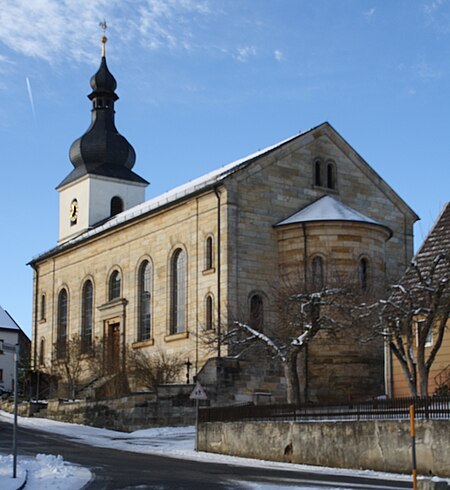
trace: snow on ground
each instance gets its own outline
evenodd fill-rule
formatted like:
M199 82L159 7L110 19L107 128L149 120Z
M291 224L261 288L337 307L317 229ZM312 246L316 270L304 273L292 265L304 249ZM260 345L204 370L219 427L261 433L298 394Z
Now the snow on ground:
M411 479L409 475L403 475L383 473L364 470L352 470L311 466L267 461L194 451L195 427L164 427L139 430L132 433L126 433L76 424L72 424L35 417L31 418L18 417L18 422L20 426L62 435L72 440L92 446L149 454L153 454L176 458L236 465L280 469L294 471L306 470L333 476L337 474L357 476L368 476L381 479L386 478L406 481ZM273 486L260 483L254 485L247 483L239 483L240 487L249 490L260 488L267 490L272 490ZM0 410L0 421L12 423L13 415ZM286 488L292 490L312 487L297 487L292 485ZM0 489L7 488L2 486L2 481L0 477ZM27 489L32 488L41 489L41 487L31 487L27 485ZM51 485L45 488L59 488ZM68 490L69 486L60 488L64 490ZM284 487L276 486L278 490ZM69 487L75 489L80 487ZM325 490L322 486L320 490Z
M91 473L88 469L78 466L66 463L61 456L38 454L35 458L18 456L17 478L13 479L13 459L12 455L4 456L0 455L0 486L1 490L16 490L22 486L26 482L26 489L37 490L77 490L82 488L92 477Z

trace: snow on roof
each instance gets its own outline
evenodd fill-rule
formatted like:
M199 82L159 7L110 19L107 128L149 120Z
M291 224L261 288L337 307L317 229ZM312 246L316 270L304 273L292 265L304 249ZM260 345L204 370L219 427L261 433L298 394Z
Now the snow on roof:
M34 257L31 263L51 253L65 249L88 238L154 210L188 196L196 192L223 181L228 176L249 164L255 159L301 136L306 134L316 128L312 128L297 134L270 146L223 166L175 188L133 207L113 217L102 224L83 233L38 256Z
M368 217L328 195L326 195L297 212L286 219L276 224L276 226L279 226L296 223L322 221L345 221L369 223L375 225L382 226L390 231L386 226Z
M8 313L6 310L4 310L0 305L0 329L16 330L20 330L19 326L16 323Z
M450 202L447 202L444 206L434 223L431 229L413 259L411 264L416 264L420 270L422 274L429 274L432 266L438 256L450 256ZM401 285L409 287L418 282L417 272L414 267L409 266L400 282ZM442 260L436 265L436 274L444 275L449 263Z

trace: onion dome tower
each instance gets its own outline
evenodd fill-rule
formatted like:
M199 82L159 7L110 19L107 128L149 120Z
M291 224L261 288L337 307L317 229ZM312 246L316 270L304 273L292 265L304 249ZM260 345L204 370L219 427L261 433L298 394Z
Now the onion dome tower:
M145 197L145 188L149 183L132 171L136 158L134 149L127 139L118 132L115 125L115 103L118 99L116 92L117 82L109 70L106 61L106 45L107 39L104 34L101 39L102 45L102 55L99 70L91 77L90 84L93 91L87 96L92 102L92 121L86 132L72 143L69 154L74 170L58 185L57 190L60 194L60 214L59 243L66 241L111 217L144 201ZM105 33L107 23L102 21L101 25Z

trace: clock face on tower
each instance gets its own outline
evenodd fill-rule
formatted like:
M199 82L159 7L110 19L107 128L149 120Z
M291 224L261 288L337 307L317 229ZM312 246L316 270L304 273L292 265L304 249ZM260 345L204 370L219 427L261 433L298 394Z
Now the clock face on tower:
M71 225L73 225L77 223L78 214L79 210L78 203L76 199L74 199L71 204L70 209L70 221Z

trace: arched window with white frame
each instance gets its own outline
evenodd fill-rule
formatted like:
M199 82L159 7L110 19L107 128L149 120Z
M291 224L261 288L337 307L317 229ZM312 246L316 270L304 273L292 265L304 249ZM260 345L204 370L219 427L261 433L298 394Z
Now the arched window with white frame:
M211 294L206 295L205 304L205 329L208 330L212 330L214 327L213 305L213 298Z
M208 236L206 239L205 246L205 270L209 270L213 268L214 266L214 247L213 240L212 236Z
M119 270L114 270L111 275L109 281L109 291L108 293L109 301L116 299L121 297L121 275Z
M60 360L66 356L67 346L67 338L68 316L68 294L65 288L60 291L58 296L57 311L57 335L56 350L57 356Z
M40 303L40 319L41 321L45 321L46 317L46 297L45 293L43 293L41 294Z
M179 248L172 255L170 267L170 287L171 291L170 320L170 333L172 334L181 333L186 331L186 298L187 294L186 287L186 255L183 249Z
M86 353L90 352L92 347L93 327L93 282L89 279L85 281L82 290L82 300L81 323L81 340L82 352Z
M138 278L138 341L143 341L151 339L151 300L152 278L152 268L149 261L145 259L139 267Z

